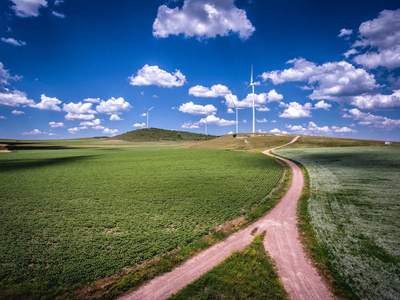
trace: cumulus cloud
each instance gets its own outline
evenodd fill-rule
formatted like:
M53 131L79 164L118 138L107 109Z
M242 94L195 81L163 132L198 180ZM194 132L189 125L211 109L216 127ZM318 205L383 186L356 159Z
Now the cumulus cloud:
M259 123L266 123L269 121L265 118L261 119L256 119L256 122Z
M136 124L132 125L132 127L137 128L145 128L146 127L146 123L134 123Z
M206 118L202 118L199 122L199 124L204 124L206 123L210 125L225 126L230 126L236 124L236 121L232 120L227 120L217 117L214 115L208 115Z
M286 127L296 134L313 135L318 135L322 134L325 135L329 135L335 133L356 133L357 131L347 127L343 127L333 126L332 127L326 126L319 127L315 122L310 121L308 125L309 126L295 125L296 126L291 125L287 125Z
M143 68L138 71L136 76L133 75L127 78L130 80L130 84L134 86L142 86L155 85L161 87L165 87L169 88L183 86L186 82L186 76L182 74L180 70L176 70L172 73L168 73L167 71L161 69L157 66L150 66L146 64Z
M65 14L59 12L53 11L52 10L52 14L56 17L61 18L65 18L66 17Z
M61 108L57 105L59 105L63 102L58 99L54 97L53 98L49 97L48 97L44 94L42 94L41 97L41 102L38 103L34 105L29 105L32 107L42 110L61 111Z
M72 102L68 104L63 104L63 111L67 112L68 113L65 117L66 119L71 120L77 119L82 120L91 120L95 118L94 114L98 114L97 113L96 111L92 109L92 103L81 103L83 102L76 103L72 103Z
M63 122L56 122L53 121L48 123L49 124L51 128L61 128L65 127Z
M81 130L77 127L73 127L75 128L69 128L68 131L69 133L74 134L80 131Z
M400 68L400 9L395 10L383 10L377 18L362 23L359 28L359 39L353 44L353 48L368 49L370 50L353 58L355 62L362 65L367 68L374 69L380 66L390 69Z
M1 40L5 43L12 44L10 45L17 46L25 46L26 44L26 42L20 40L20 41L17 40L13 38L3 38L5 37L1 38Z
M273 128L275 129L270 130L270 133L277 134L288 134L288 132L286 131L281 131L281 130L277 128Z
M26 93L17 90L11 91L10 91L6 88L1 89L1 86L0 88L0 105L15 107L21 107L19 106L25 107L23 106L29 105L30 106L35 105L35 101L32 100L27 98Z
M182 104L179 108L179 112L180 111L184 113L187 113L195 115L208 115L215 114L217 110L217 108L210 104L204 105L197 105L192 102Z
M22 17L37 17L39 14L39 8L42 7L46 7L47 5L47 1L45 0L10 0L15 4L11 7L15 12L17 16Z
M97 126L101 124L101 120L97 118L98 119L95 119L91 121L82 121L80 124L80 126L90 126L92 127Z
M275 84L280 84L286 82L308 82L309 86L306 88L313 90L312 94L308 97L313 100L319 100L323 99L328 100L342 101L348 97L372 92L376 89L380 87L376 82L374 75L367 72L363 69L359 68L355 68L352 64L344 61L336 62L329 62L319 66L302 58L289 60L287 63L293 64L293 67L282 71L277 71L265 72L261 75L264 81L270 80Z
M113 121L119 121L124 119L120 118L118 114L113 114L110 116L110 120Z
M218 35L222 36L226 36L236 32L242 40L248 39L253 33L256 30L248 19L245 11L236 7L233 0L185 0L182 7L169 8L167 5L161 5L158 9L157 17L153 24L153 35L156 37L166 38L170 35L177 35L182 34L186 37L197 37L198 39L213 38Z
M22 135L35 135L42 134L42 132L38 129L33 129L35 130L24 132L23 131Z
M227 114L228 113L232 114L236 112L232 110L234 109L228 108L227 110Z
M282 114L279 115L279 117L284 118L292 118L292 119L296 118L300 118L311 117L311 112L309 111L313 108L311 103L307 103L304 105L302 105L297 102L291 102L288 104L281 103L283 107L286 107Z
M191 129L195 129L199 128L199 127L198 123L186 122L180 126L182 127L180 128Z
M99 98L87 98L83 100L84 102L99 103L100 103L101 99Z
M21 115L25 114L25 112L17 110L13 110L12 113L12 114L17 115Z
M96 106L97 113L98 112L104 114L114 115L117 114L121 114L122 112L129 111L132 107L128 102L123 99L125 98L120 97L116 99L113 97L107 101L101 100L99 105Z
M267 95L268 102L272 102L274 101L281 102L279 101L283 100L283 95L279 94L274 90L276 89L272 89Z
M214 85L210 88L199 85L193 87L189 89L189 95L192 95L196 97L201 97L212 98L223 97L232 92L226 86L219 84L215 85Z
M116 129L113 129L105 128L103 131L104 134L108 134L112 136L114 136L118 134L120 132Z
M320 101L314 105L315 108L320 109L329 110L330 107L331 109L332 105L330 104L325 102L325 101L322 100Z
M8 119L4 116L0 115L0 119Z
M354 31L350 29L346 29L344 28L340 30L340 35L339 33L338 37L345 37L345 38L352 34L353 32Z
M255 109L260 112L266 112L271 110L267 107L259 107Z
M352 99L351 104L361 109L372 110L385 109L400 108L400 89L396 90L390 95L375 94L373 95L365 94L358 96L356 96Z
M241 108L248 107L253 107L253 94L251 93L252 94L248 94L246 98L240 101L239 101L237 96L232 94L227 94L225 97L225 102L228 107L229 108L233 108L236 106L232 103L235 103L237 107L243 107ZM258 94L254 94L254 102L256 107L263 107L263 105L267 103L268 96L269 95L265 93L262 93Z
M392 130L395 129L400 128L400 119L392 119L382 116L374 115L370 113L366 113L362 112L356 108L352 109L350 109L347 114L344 115L345 118L350 118L358 122L359 125L362 125L377 128L388 130Z

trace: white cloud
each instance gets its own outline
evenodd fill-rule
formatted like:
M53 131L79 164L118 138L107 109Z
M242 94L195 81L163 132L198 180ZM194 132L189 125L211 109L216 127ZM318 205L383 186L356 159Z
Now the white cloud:
M101 100L99 105L97 106L96 107L97 112L104 114L113 114L111 115L117 114L121 114L122 112L129 111L132 107L128 102L123 99L125 98L120 97L116 99L113 97L107 101Z
M132 125L132 127L137 128L145 128L146 127L146 123L134 123L136 124Z
M34 101L27 98L26 94L17 90L11 91L5 88L1 89L1 85L0 87L0 105L10 106L13 107L17 107L29 105L30 106L35 105Z
M195 115L206 115L215 114L217 110L217 108L210 104L204 106L202 105L197 105L192 102L182 104L179 108L179 112L180 111L184 113L187 113Z
M73 127L75 128L69 128L68 131L69 133L74 134L80 131L81 130L77 127Z
M105 127L100 125L95 125L97 126L93 126L92 129L98 130L102 130L106 128Z
M382 116L380 116L374 115L370 113L366 113L362 112L356 108L349 110L349 114L345 114L344 117L346 118L350 118L356 121L358 121L358 124L361 125L378 128L388 130L397 129L395 128L400 128L400 119L392 119Z
M228 113L232 114L236 112L232 110L234 109L228 108L227 113Z
M20 41L17 40L13 38L3 38L5 37L1 38L1 40L5 43L12 44L10 45L17 46L25 46L26 44L26 42L20 40Z
M59 18L65 18L66 17L65 14L59 12L53 11L52 10L52 14L55 16Z
M265 118L261 119L256 119L256 122L259 123L266 123L269 121Z
M227 120L217 117L214 116L216 115L209 115L205 118L202 118L199 122L199 124L202 124L206 123L209 125L226 126L230 126L236 124L236 121L232 120Z
M301 125L287 125L286 127L290 129L293 132L298 134L311 135L319 134L326 135L330 135L334 133L356 133L357 131L347 127L343 127L333 126L332 127L326 126L318 127L315 122L310 121L308 125L308 126L305 127Z
M191 37L195 36L199 39L206 38L213 38L218 35L222 36L226 36L232 33L238 33L240 38L244 40L248 39L253 33L256 30L248 19L245 11L236 7L233 0L185 0L182 7L169 8L167 5L161 5L158 9L157 17L154 22L153 27L153 35L157 37L165 38L171 35L175 35L184 34L185 37Z
M302 105L296 102L291 102L288 104L281 103L283 107L286 107L283 113L279 115L279 117L284 118L298 118L311 117L311 114L310 109L312 109L312 105L311 103L307 103L304 105Z
M400 9L396 10L383 10L376 19L375 19L362 23L359 28L359 39L353 44L353 48L369 49L366 53L354 57L355 62L362 65L367 68L374 69L380 66L390 69L400 68Z
M120 118L118 114L113 114L110 116L110 120L112 121L116 121L125 120L121 118Z
M274 90L276 89L272 89L267 95L268 102L272 102L274 101L281 102L279 101L283 100L283 95L279 94Z
M193 87L189 89L189 95L192 95L196 97L203 97L212 98L223 97L232 92L226 86L219 84L215 85L214 85L210 88L199 85Z
M260 112L266 112L271 110L267 107L260 107L255 109Z
M147 113L143 113L139 115L142 117L146 117L147 115Z
M287 61L295 65L291 68L280 71L263 72L262 76L264 81L270 79L275 84L280 84L286 82L308 82L307 89L312 89L313 91L309 98L313 100L322 100L320 99L339 101L347 101L350 97L366 93L370 93L380 87L376 82L374 75L367 72L363 69L357 68L345 61L335 62L329 62L319 66L302 58Z
M83 102L76 103L72 103L72 102L68 104L63 104L63 111L67 112L68 113L65 117L66 119L71 120L77 119L84 120L91 120L95 118L94 116L97 112L92 109L92 103L81 103Z
M64 0L55 0L54 5L57 6L62 5L60 4L64 3Z
M25 112L16 110L14 110L13 109L12 114L16 115L20 115L25 114Z
M41 97L41 102L38 103L34 105L29 105L32 107L42 110L61 111L61 109L58 105L62 103L63 102L54 97L52 98L48 97L44 94L42 94Z
M101 120L97 118L98 119L95 119L91 121L84 121L80 123L80 126L90 126L92 127L97 126L101 124Z
M338 37L347 37L353 33L353 30L349 29L346 29L344 28L340 30L340 35L339 33Z
M61 128L65 127L63 122L56 122L53 121L48 123L49 124L51 128Z
M4 116L0 115L0 119L8 119Z
M146 64L144 67L137 72L137 76L131 75L133 76L128 77L131 85L136 86L142 86L155 85L161 87L165 87L169 88L183 86L186 82L186 76L182 74L180 70L177 70L173 73L169 73L161 69L157 66L150 66Z
M253 94L251 93L252 94L248 94L246 98L240 101L238 99L236 95L228 94L225 97L225 103L228 107L229 108L234 108L234 106L233 102L235 103L237 107L243 107L241 108L248 107L246 108L253 107ZM254 94L254 98L255 106L258 107L264 107L263 105L267 103L268 94L264 93L259 93L261 94Z
M386 95L378 94L370 95L366 94L354 97L351 104L361 109L372 110L383 109L400 108L400 89L395 91L390 95Z
M180 128L191 129L195 129L199 128L199 127L198 123L186 122L180 126L182 127Z
M37 17L39 14L39 8L43 6L44 7L48 6L47 5L47 1L45 0L10 0L15 4L11 7L15 12L17 16L22 17Z
M23 132L22 135L35 135L42 134L42 132L38 129L34 129L34 130L26 132Z
M277 128L273 128L275 129L270 130L270 133L277 134L288 134L288 132L286 131L281 131L281 130Z
M320 101L314 105L315 108L320 109L329 110L330 107L331 109L332 105L330 104L323 101L325 100L322 100Z
M118 134L119 133L117 129L112 129L106 128L102 131L104 132L102 133L109 134L112 136L114 136Z
M348 58L352 55L354 55L359 53L360 52L353 48L347 51L343 54L345 57L346 58Z
M83 100L84 102L99 103L100 103L101 99L99 98L87 98Z

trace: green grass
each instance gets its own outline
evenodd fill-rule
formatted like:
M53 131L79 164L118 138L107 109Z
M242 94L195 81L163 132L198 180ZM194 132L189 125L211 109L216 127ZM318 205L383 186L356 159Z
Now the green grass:
M174 147L112 148L60 148L54 149L43 147L38 150L22 150L15 153L0 153L1 190L0 212L0 295L12 294L31 298L41 296L54 290L65 288L70 289L120 272L125 268L130 268L177 248L182 247L215 229L218 225L247 213L263 199L278 183L282 174L282 167L273 160L261 154L211 150L191 150Z
M172 300L185 299L289 299L289 298L275 270L272 262L264 249L263 241L265 233L255 237L252 243L243 251L234 252L231 256L214 268L170 298Z
M311 197L305 205L307 210L306 219L310 224L312 232L312 253L317 259L317 263L324 263L329 269L340 296L345 298L378 299L397 299L400 292L400 184L398 175L400 170L400 153L398 147L351 147L349 148L325 148L313 149L281 150L275 151L279 154L298 161L306 167L310 177L310 189Z

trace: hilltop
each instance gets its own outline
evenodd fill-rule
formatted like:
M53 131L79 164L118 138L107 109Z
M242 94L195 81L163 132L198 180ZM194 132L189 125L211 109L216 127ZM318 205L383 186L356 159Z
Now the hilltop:
M247 133L240 133L238 134L232 134L219 137L212 140L195 143L188 146L190 148L209 148L218 149L241 150L249 150L260 151L288 143L296 136L294 135L281 135L257 133L253 134ZM286 148L310 148L333 147L367 146L385 146L384 141L351 139L317 136L301 136L296 143L290 145ZM396 141L393 145L400 145Z
M148 128L144 129L140 129L132 131L119 135L113 137L108 140L119 140L131 142L147 142L170 141L175 141L173 142L182 141L201 141L210 140L216 138L217 136L201 134L183 131L179 131L167 130L155 128Z

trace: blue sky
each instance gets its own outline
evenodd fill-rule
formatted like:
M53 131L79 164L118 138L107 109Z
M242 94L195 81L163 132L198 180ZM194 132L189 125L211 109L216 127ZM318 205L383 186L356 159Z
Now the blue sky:
M145 108L155 107L150 111L149 126L160 128L204 133L206 121L209 134L221 135L236 131L235 103L239 110L239 132L251 132L253 119L250 83L251 66L254 66L256 109L256 131L271 133L286 133L400 141L400 4L396 1L369 1L217 0L104 1L100 0L2 0L0 6L0 138L23 139L52 139L115 135L146 126Z

